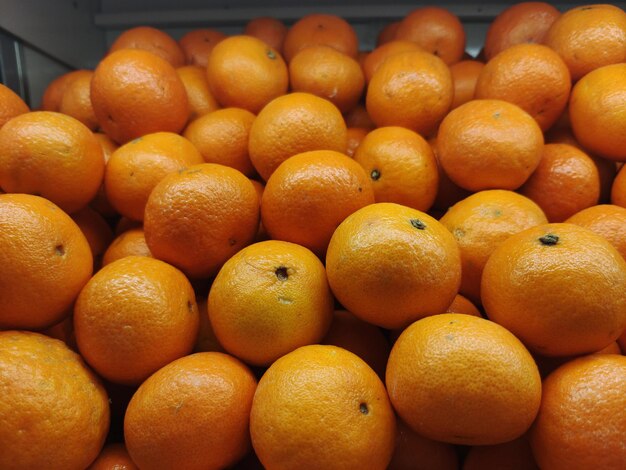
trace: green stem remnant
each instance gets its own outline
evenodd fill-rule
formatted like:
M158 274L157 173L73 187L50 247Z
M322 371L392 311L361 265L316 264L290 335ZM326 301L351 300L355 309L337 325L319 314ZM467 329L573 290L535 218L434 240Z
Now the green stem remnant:
M552 234L547 234L539 238L539 241L544 245L548 246L552 246L557 244L559 240L559 236Z
M426 228L426 224L420 220L418 219L410 219L410 222L412 226L420 230L424 230Z

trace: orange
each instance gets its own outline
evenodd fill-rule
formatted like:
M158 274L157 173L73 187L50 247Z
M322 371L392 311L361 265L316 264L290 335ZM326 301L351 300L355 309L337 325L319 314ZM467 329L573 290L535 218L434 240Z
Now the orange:
M58 112L63 95L69 84L73 79L73 78L82 74L83 70L74 70L59 76L49 83L43 93L41 105L41 110Z
M406 40L392 40L375 48L364 60L362 66L366 82L369 83L374 74L385 60L390 57L404 52L419 51L424 51L421 47L414 42Z
M127 256L142 256L153 257L146 243L144 231L139 228L134 228L126 231L117 236L110 244L103 255L102 264L104 266Z
M454 298L452 302L446 310L446 313L457 313L475 316L478 317L482 317L480 310L468 299L461 294L457 294Z
M437 146L437 139L431 136L429 143L433 151L433 153L437 162L439 181L437 194L433 203L433 211L439 211L440 213L439 217L452 206L459 201L469 196L471 192L464 189L453 183L443 170L439 161Z
M424 136L432 134L451 107L454 91L450 70L442 60L429 53L421 51L414 51L393 55L384 61L372 77L367 90L366 99L367 111L378 127L389 126L397 126L406 127Z
M16 116L29 112L29 108L19 95L18 95L5 85L0 84L0 128L9 120Z
M396 443L393 457L387 470L458 470L459 466L459 458L454 447L450 444L432 440L421 436L409 428L402 420L398 419L397 424Z
M131 459L123 443L114 443L112 444L108 444L104 447L99 455L93 463L89 466L87 470L138 470L139 468Z
M512 236L496 248L485 265L481 284L482 300L488 317L504 326L516 335L532 350L545 356L563 356L590 353L600 350L619 337L626 327L626 298L623 293L626 286L626 263L617 250L605 239L587 229L571 224L560 223L539 225Z
M532 470L540 470L534 458L526 435L517 439L501 444L486 446L475 446L470 448L463 465L463 470L505 469Z
M333 309L333 298L329 288L323 264L314 254L305 248L288 242L270 240L251 245L241 250L228 260L220 270L211 287L208 299L208 312L211 325L217 339L227 352L250 364L267 366L280 357L302 346L319 342L325 334L331 322Z
M240 35L227 38L215 45L209 57L207 67L207 76L210 90L219 103L225 107L237 107L245 109L253 113L257 113L271 100L286 93L288 89L289 76L287 67L280 53L255 37Z
M113 239L113 233L111 228L105 219L96 211L87 205L86 207L72 214L72 218L83 233L90 247L93 256L96 269L99 268L100 262L105 251Z
M191 352L198 329L198 311L192 286L182 273L175 268L159 260L142 256L129 256L109 264L96 273L85 286L78 297L74 310L74 324L77 343L82 356L101 376L112 382L131 385L138 385L162 366Z
M346 148L344 153L350 157L354 157L356 151L362 142L365 137L368 133L368 129L357 127L349 127L347 130L347 141Z
M208 62L208 58L214 46L222 40L226 38L226 34L214 29L202 28L204 29L195 29L188 32L181 37L178 42L184 54L186 64L200 66L204 68Z
M450 109L454 109L467 102L475 98L475 93L476 85L479 76L485 64L476 60L463 60L450 66L450 70L452 77L454 88L454 98Z
M341 112L348 112L357 105L363 93L365 81L361 67L357 61L329 46L323 45L313 45L299 51L292 59L289 64L289 76L291 89L296 92L307 92L326 99L336 105Z
M283 44L288 30L287 26L281 21L272 17L255 17L246 23L244 30L244 34L253 36L263 41L272 48L282 53Z
M177 360L163 367L141 385L130 401L124 419L124 437L129 454L140 468L171 468L200 469L229 467L243 457L251 446L248 428L250 410L257 383L251 371L237 359L222 353L206 352L191 355Z
M73 323L73 315L70 314L59 322L45 329L37 331L40 333L45 335L62 341L71 349L76 352L78 352L78 348L76 344Z
M109 427L109 405L106 393L99 380L85 365L81 358L62 342L37 333L13 331L2 331L0 335L0 386L2 393L0 404L0 443L0 467L7 470L31 468L61 469L86 468L97 456L104 443Z
M292 93L273 100L259 113L250 130L249 153L252 163L262 178L267 181L270 176L283 161L296 154L314 150L334 150L342 153L346 149L347 129L343 117L337 108L327 100L307 93Z
M250 429L254 450L265 468L332 469L355 468L386 469L393 452L396 426L394 413L383 384L376 374L362 359L350 352L338 347L326 345L311 345L302 347L275 361L260 379L253 401L250 419Z
M545 37L544 42L547 46L555 50L563 59L570 71L572 80L576 81L591 71L603 66L626 62L626 13L619 7L605 4L580 6L570 9L556 19L549 29Z
M253 240L259 226L259 207L258 196L250 180L237 170L222 165L206 163L192 166L185 170L168 175L153 189L146 206L144 224L146 241L153 256L178 267L192 277L206 277L216 274L222 264L234 254Z
M202 66L190 65L175 69L186 90L189 104L189 122L207 113L217 110L219 106L215 98L210 92L205 70Z
M358 38L354 29L346 20L335 15L323 14L310 14L301 18L294 23L288 31L285 37L283 45L283 53L286 61L290 62L297 52L307 47L315 45L324 45L329 46L353 58L357 59L358 49Z
M569 112L572 129L576 138L584 148L607 159L621 161L626 160L626 112L623 107L626 93L626 64L616 64L599 68L583 77L572 89L569 107Z
M603 204L584 209L569 217L565 222L582 226L607 239L618 251L626 260L626 208L608 204Z
M115 141L121 144L146 134L162 131L178 133L185 125L189 115L189 106L186 89L172 66L165 60L147 51L129 49L116 51L107 56L98 64L91 82L91 100L99 125L104 132Z
M93 71L87 70L80 70L72 79L68 84L66 89L62 96L58 111L73 117L80 121L92 131L97 129L98 124L91 101L90 94L90 88Z
M437 194L438 180L437 163L431 148L427 141L418 134L406 128L389 126L379 128L368 133L357 150L354 157L355 161L363 167L371 180L374 191L376 202L393 202L424 211L428 210L432 205Z
M440 221L453 235L460 249L462 264L462 276L460 292L476 303L481 303L480 286L483 269L492 251L509 237L528 228L547 223L547 218L539 206L530 199L514 192L505 190L485 190L473 194L453 205L443 216Z
M451 111L442 122L437 137L437 154L442 168L452 181L459 186L470 191L478 191L488 189L503 189L514 190L521 186L537 167L540 161L544 144L542 131L534 119L528 114L516 105L500 100L473 100Z
M221 352L226 352L223 347L216 338L215 333L209 319L208 308L208 299L204 297L198 301L198 308L200 315L199 329L193 352L208 352L212 351Z
M393 406L399 416L417 433L428 438L462 445L485 445L502 443L517 438L526 432L535 418L541 401L541 379L535 362L522 343L508 330L488 320L464 314L444 313L419 320L404 330L392 348L387 366L386 383Z
M618 206L622 207L626 207L626 170L622 167L615 178L611 190L611 203Z
M106 195L104 184L104 180L103 180L95 196L91 201L89 205L106 218L111 218L118 215L116 210L111 205ZM102 149L105 165L105 171L106 169L106 165L111 155L119 146L114 142L105 134L97 132L94 135L98 141Z
M114 232L115 235L118 235L128 230L135 229L142 229L142 223L138 221L130 219L125 216L120 217L115 225Z
M74 118L58 113L39 111L22 114L8 121L0 130L0 186L6 193L27 193L43 196L69 213L76 211L87 205L96 194L102 181L104 169L104 161L101 147L91 131Z
M574 360L564 365L551 374L544 382L541 408L530 435L531 446L539 467L559 469L598 468L620 468L626 459L626 450L624 443L622 430L626 428L626 357L618 355L593 355Z
M348 128L353 127L358 127L366 129L374 129L376 126L369 115L365 107L361 104L357 104L352 110L344 114L345 121Z
M108 199L117 212L131 219L141 221L144 217L144 210L150 194L154 187L167 175L203 162L201 154L191 142L180 135L169 132L157 132L140 137L133 140L114 151L106 165L105 180L105 188Z
M82 288L92 275L93 261L89 245L76 223L53 203L41 197L21 194L1 194L0 199L0 250L3 268L0 272L0 329L39 329L55 324L64 318Z
M519 189L520 193L531 199L541 207L550 222L561 222L579 211L597 204L600 196L600 179L598 169L593 160L584 152L573 146L566 144L545 144L539 165L523 186Z
M520 2L506 8L499 13L489 26L485 40L484 49L485 58L489 60L505 49L518 44L531 43L543 43L548 30L561 13L556 8L547 2Z
M445 63L449 65L460 61L465 50L466 36L462 23L458 17L445 8L430 6L416 9L407 14L398 27L394 38L400 40L409 40L415 42L423 49L441 58Z
M450 304L457 293L461 278L461 262L459 250L453 236L435 219L420 211L393 203L376 203L362 208L344 220L335 231L329 245L326 260L327 275L332 290L340 304L362 320L387 328L403 327L422 317L443 312Z
M345 310L336 310L333 315L333 319L330 328L321 343L340 347L354 353L367 363L378 375L382 379L384 379L386 366L390 350L389 342L380 328L359 319L349 312Z
M255 119L255 115L245 109L237 108L224 108L200 117L188 125L183 134L199 151L204 161L208 163L217 163L234 168L248 176L252 176L255 170L250 160L248 149L250 130Z
M380 31L377 37L377 41L376 43L377 47L392 41L395 40L395 36L398 28L400 24L400 21L395 21L386 24Z
M359 164L345 155L335 151L320 150L296 154L281 164L268 180L264 190L261 205L261 214L263 226L272 239L283 240L299 244L311 250L319 256L324 256L334 230L344 219L357 210L374 202L374 191L366 173Z
M158 56L171 64L174 68L183 66L185 63L185 58L183 51L179 45L170 35L165 32L155 28L147 26L139 26L124 31L117 37L109 49L109 54L122 49L137 49L149 52Z
M500 99L517 105L532 116L544 131L550 128L562 114L568 102L571 86L571 80L569 71L566 65L556 52L546 46L538 44L518 44L510 47L493 57L483 68L476 84L475 95L476 99Z

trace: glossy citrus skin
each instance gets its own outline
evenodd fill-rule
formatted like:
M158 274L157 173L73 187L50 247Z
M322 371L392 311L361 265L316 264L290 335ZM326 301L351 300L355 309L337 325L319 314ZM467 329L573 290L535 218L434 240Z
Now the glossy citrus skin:
M151 192L162 179L169 174L203 162L201 154L191 142L180 135L169 132L157 132L140 137L125 144L113 152L106 165L105 180L105 187L107 198L118 213L134 220L143 221L145 207Z
M480 317L482 316L481 313L475 305L467 298L460 294L457 294L447 309L445 313L458 313Z
M208 58L214 46L222 40L228 37L223 33L214 29L203 28L190 31L184 35L179 40L179 44L183 51L185 58L185 63L189 65L195 65L205 68L208 62Z
M103 266L112 263L112 262L127 256L152 256L145 240L145 235L143 229L138 228L136 229L131 229L122 233L112 241L104 253L102 261Z
M395 38L401 40L409 40L415 42L426 51L439 57L448 65L458 62L461 58L465 49L466 37L464 29L459 18L444 8L436 7L423 7L412 11L401 21L396 32Z
M345 54L356 59L358 50L358 38L353 28L347 21L340 17L335 15L321 14L310 14L301 18L293 24L287 33L283 45L283 50L285 59L288 63L300 50L313 45L326 45L332 47Z
M500 100L473 100L450 112L445 118L440 126L437 138L437 149L439 161L443 169L453 182L465 189L476 191L487 189L516 189L524 183L539 164L544 143L541 129L533 118L516 105Z
M626 64L614 64L597 69L582 78L573 88L569 106L569 112L572 129L577 140L587 149L605 158L618 161L626 159L625 145L626 113L623 106L624 98L626 94Z
M590 353L600 350L617 339L626 326L626 298L623 294L626 283L626 263L617 250L606 240L587 229L569 223L540 225L512 236L501 244L492 254L484 268L481 286L482 301L488 317L504 326L518 336L531 350L547 356L561 356Z
M189 115L189 106L186 91L174 68L167 61L146 51L133 49L115 51L105 57L96 68L91 85L91 100L99 125L104 132L115 141L121 144L146 134L163 131L179 133L185 125Z
M310 46L300 51L294 56L289 64L289 74L291 89L297 92L307 92L326 99L336 105L341 112L346 112L354 108L359 101L363 92L365 84L364 75L358 62L354 59L329 46L320 45L318 46Z
M602 204L584 209L568 218L566 222L582 226L606 238L619 252L626 260L626 208L608 204Z
M177 68L176 71L186 90L189 104L189 122L205 114L219 109L219 105L209 89L205 68L197 65L190 65Z
M338 109L328 101L308 93L292 93L273 100L258 115L250 130L249 153L252 162L261 177L266 181L281 163L288 158L296 154L313 150L334 150L340 152L345 150L347 137L347 128L344 120Z
M81 70L79 74L76 74L68 84L60 103L58 111L73 117L81 122L91 130L97 130L98 124L91 102L90 95L90 86L93 75L93 71L87 70Z
M115 39L109 50L109 54L118 50L125 49L138 49L146 51L156 55L170 63L174 68L185 65L185 58L182 50L178 43L168 34L158 29L147 26L140 26L132 28L126 30Z
M542 402L538 416L530 434L531 445L540 468L568 469L591 468L619 468L626 457L622 431L626 425L626 357L609 353L608 355L592 355L574 360L564 365L551 374L544 382Z
M67 315L77 295L92 274L93 260L88 243L78 226L57 206L41 197L21 194L0 194L0 250L3 268L0 274L0 328L34 329L46 327L58 322Z
M550 222L562 222L569 217L579 211L597 204L600 196L600 177L598 169L593 160L585 152L567 144L546 144L544 148L541 160L537 168L524 185L519 189L520 193L535 201L543 210Z
M460 201L450 208L440 220L454 237L461 251L462 267L462 278L460 292L475 302L481 303L480 290L481 278L484 266L494 249L512 235L528 228L538 225L547 223L547 218L539 206L531 200L512 191L500 190L488 190L475 193Z
M430 53L422 51L411 51L391 56L381 65L372 77L367 90L366 101L367 111L378 127L387 126L403 126L415 131L425 137L433 133L450 108L453 97L453 87L451 73L443 61Z
M132 385L139 384L162 366L189 353L193 347L198 329L198 311L192 286L179 270L159 260L142 256L129 256L107 265L94 275L81 291L74 308L74 324L78 346L82 356L101 376L113 382Z
M500 99L517 105L532 116L544 131L550 128L562 114L568 102L571 88L571 79L569 71L565 63L556 52L546 46L538 44L519 44L506 49L492 58L485 66L480 75L476 84L475 95L476 99Z
M192 277L205 277L216 274L222 264L234 254L253 240L259 225L259 207L258 196L250 180L237 170L221 165L205 163L166 176L153 190L146 206L144 221L145 236L149 248L154 256L178 267Z
M555 50L563 59L570 70L572 80L576 81L591 71L603 66L620 63L626 61L626 13L619 7L605 4L579 6L565 12L554 22L548 31L544 41L547 46Z
M486 36L484 48L485 58L489 60L502 51L514 45L526 43L543 43L545 37L549 28L560 15L559 11L553 6L546 2L522 2L511 6L501 12L490 25Z
M50 82L44 91L41 104L41 110L58 112L62 97L69 84L73 78L82 74L84 70L74 70L61 75Z
M262 40L271 47L282 53L283 45L288 29L288 27L281 21L275 18L269 17L257 17L252 19L245 25L244 34L256 37Z
M35 194L45 197L69 213L73 212L85 206L95 195L102 181L104 170L104 159L100 145L90 130L74 118L58 113L39 111L20 115L7 122L0 130L0 186L6 192Z
M104 187L104 180L103 180L96 194L89 204L93 208L105 217L111 218L117 215L116 210L111 205L106 194ZM105 171L106 169L106 165L111 155L119 146L105 134L100 132L95 132L94 135L98 141L102 149L105 165Z
M226 108L217 110L199 118L187 127L183 135L192 142L201 154L205 162L222 164L237 169L247 176L252 176L255 171L249 157L248 144L250 132L255 116L249 111L239 108Z
M347 142L345 152L349 157L354 157L356 150L359 146L367 134L368 130L364 128L356 127L349 127L347 130Z
M87 368L82 359L62 342L37 333L16 331L1 331L0 336L0 386L3 398L0 402L0 440L3 444L0 450L0 467L8 470L28 468L66 469L73 468L85 468L95 459L104 443L109 427L109 405L107 395L98 378Z
M485 64L475 60L463 60L450 66L454 87L454 98L451 106L451 110L475 98L475 89L478 78Z
M105 446L97 458L88 468L88 470L138 470L139 468L131 459L123 443L114 443Z
M311 345L297 349L274 362L260 380L253 402L250 420L250 430L255 451L264 467L280 469L293 468L309 469L316 468L339 469L360 468L383 469L388 465L394 448L395 430L395 417L384 386L374 371L362 360L355 355L341 348L325 345Z
M190 355L170 363L158 371L141 385L129 403L124 420L124 435L129 454L140 468L163 468L214 469L228 467L241 459L250 448L250 439L248 431L249 414L256 385L256 378L245 365L233 357L217 352L207 352Z
M23 100L18 95L5 85L0 84L0 128L10 119L18 115L23 114L29 111L29 108Z
M298 347L319 342L327 331L332 318L333 300L322 263L314 254L305 248L288 242L269 240L248 246L229 259L219 272L211 287L208 302L209 317L215 334L219 342L227 351L250 364L259 365L269 365L278 358Z
M369 83L372 77L381 65L388 57L401 53L419 50L423 50L419 45L414 42L406 40L394 40L375 48L370 54L368 54L363 63L363 71L367 83Z
M207 76L210 90L220 104L225 107L237 107L246 109L253 113L257 113L271 100L286 93L289 79L287 67L279 52L275 50L259 39L249 36L232 36L219 42L212 50L207 63Z
M363 167L371 180L377 202L393 202L424 211L428 210L433 204L437 191L439 179L436 160L430 146L426 140L418 134L408 129L392 126L375 129L367 134L361 143L354 156L355 161Z
M263 195L261 206L262 223L271 238L297 243L308 248L319 256L323 256L336 227L355 211L374 202L374 191L365 170L355 161L338 152L323 150L319 150L294 155L280 165L268 180ZM313 224L311 215L316 216Z
M446 442L468 445L483 445L505 442L521 436L531 425L538 411L541 398L541 381L538 369L531 355L517 338L503 327L484 319L462 314L446 313L422 319L406 328L392 348L387 368L386 385L396 412L414 430L425 437Z
M437 221L423 212L393 203L376 203L363 208L351 215L337 228L330 242L326 258L326 267L330 286L339 302L346 308L362 320L387 328L404 327L419 318L443 312L451 303L458 290L461 277L461 261L458 247L452 235Z

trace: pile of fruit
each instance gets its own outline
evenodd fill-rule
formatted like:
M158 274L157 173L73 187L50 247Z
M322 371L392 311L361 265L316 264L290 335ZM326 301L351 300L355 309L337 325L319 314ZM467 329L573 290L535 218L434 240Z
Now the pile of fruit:
M307 469L620 469L626 464L626 298L626 150L626 12L612 5L588 5L561 12L544 2L526 2L506 8L490 25L483 51L477 58L467 56L464 27L457 16L439 7L422 7L382 29L375 50L359 53L356 32L344 19L323 13L303 17L289 28L272 17L250 20L242 34L228 37L212 29L193 30L178 40L152 27L131 28L119 36L95 70L76 70L49 84L39 110L32 110L5 86L0 88L0 469L207 469L230 468Z

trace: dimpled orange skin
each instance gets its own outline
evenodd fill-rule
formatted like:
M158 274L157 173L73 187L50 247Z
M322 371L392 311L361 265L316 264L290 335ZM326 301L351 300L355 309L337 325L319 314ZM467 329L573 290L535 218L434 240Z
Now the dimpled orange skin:
M73 117L81 122L91 130L96 131L98 124L91 102L90 95L90 85L93 74L92 70L81 70L69 83L62 97L59 107L59 112Z
M0 128L10 119L18 115L29 112L29 108L23 100L18 95L5 85L0 84Z
M219 105L214 97L210 92L206 76L205 68L197 65L190 65L177 68L176 71L186 90L188 99L190 112L189 119L190 124L195 119L205 114L219 109Z
M419 318L444 312L458 292L461 278L461 262L459 249L452 235L435 219L420 211L393 203L376 203L365 207L351 215L338 227L330 241L326 258L327 274L331 288L337 299L345 308L364 321L387 328L404 327Z
M115 39L108 52L109 54L121 49L137 49L144 50L158 56L168 62L174 67L179 67L185 65L185 57L183 51L178 43L167 33L159 29L147 26L138 26L124 31Z
M250 438L248 428L250 408L257 383L251 371L237 359L219 352L203 352L184 357L163 367L141 385L130 401L124 419L124 435L129 454L140 468L156 468L215 469L229 467L243 457L250 448Z
M389 57L396 54L406 52L424 50L414 42L406 40L394 40L375 48L364 60L362 66L366 82L369 83L374 74L385 60Z
M582 226L587 228L607 239L620 253L625 260L626 258L626 208L608 204L604 204L587 208L569 217L566 222Z
M562 356L592 353L601 349L617 339L626 327L626 263L617 250L605 239L589 230L572 224L554 223L531 228L512 236L496 248L485 265L481 283L481 297L488 317L513 332L532 350L545 356Z
M147 244L154 257L175 265L192 277L205 277L215 274L225 261L253 240L258 228L260 211L257 193L249 179L237 170L221 165L206 163L192 166L183 171L168 175L153 189L146 206L144 221L144 229Z
M89 466L87 470L140 470L131 459L123 443L111 443L113 444L108 444L104 447L96 460Z
M572 129L576 138L584 148L603 157L611 160L620 161L626 160L626 108L624 104L626 100L626 64L621 63L603 67L595 70L583 77L572 89L569 107L569 113Z
M79 210L90 202L96 194L102 181L104 170L104 161L102 148L90 130L74 118L56 112L38 111L20 115L7 122L0 130L0 186L5 192L37 194L48 199L69 213Z
M93 259L88 242L74 221L54 204L41 197L21 194L0 194L0 262L3 267L0 273L0 328L37 329L52 325L62 320L82 288L92 275Z
M189 31L178 40L179 44L183 51L185 58L185 62L190 65L200 66L205 70L208 60L208 58L214 46L222 40L228 37L223 33L214 29L203 28Z
M390 461L394 448L396 421L385 387L374 371L359 357L344 349L328 345L310 345L297 349L274 362L260 380L253 402L250 419L250 428L253 446L261 462L266 468L285 469L295 468L304 469L354 469L358 468L385 469Z
M209 87L213 95L220 104L225 107L239 107L256 114L271 100L286 93L288 89L289 81L287 66L280 53L258 38L243 35L229 37L215 45L209 57L207 65L207 76Z
M110 244L104 253L102 260L102 265L104 266L112 262L127 256L144 256L153 257L146 243L143 229L138 228L128 230L116 237Z
M103 377L112 382L129 385L139 384L162 366L191 352L198 331L199 319L193 288L184 275L177 269L159 260L142 256L129 256L109 264L96 273L85 286L78 297L74 309L74 327L79 351L88 363Z
M189 106L186 89L174 69L167 61L146 51L140 50L128 49L114 52L104 58L95 69L91 84L91 100L100 128L115 141L120 144L149 133L164 131L177 133L182 130L189 116Z
M500 100L473 100L450 112L440 126L437 138L437 148L439 161L444 171L456 185L471 191L478 191L488 189L516 189L524 183L539 164L544 143L541 129L533 118L516 105Z
M477 80L485 64L476 60L464 60L452 65L450 68L454 85L454 99L451 106L451 110L471 100L474 99Z
M323 264L312 252L296 244L273 240L269 240L248 246L237 253L225 263L212 284L208 299L209 318L218 342L229 352L250 364L259 365L269 365L283 355L301 346L319 342L327 331L332 319L333 298L328 285Z
M261 202L261 215L263 225L271 238L293 242L304 246L320 256L324 255L334 231L343 220L357 210L374 202L374 192L368 176L359 164L345 155L334 151L319 150L295 155L281 164L267 181ZM332 207L327 206L332 200Z
M422 51L400 53L390 57L379 67L370 80L366 96L366 106L369 114L378 127L387 126L396 126L407 127L425 137L433 133L450 108L452 103L454 90L450 70L442 60L432 54Z
M491 321L463 314L446 313L419 320L404 330L392 348L387 366L386 383L392 403L399 416L415 431L428 438L462 445L488 445L509 441L523 435L531 425L539 409L541 398L541 379L536 364L527 349L512 333Z
M609 353L608 355L591 355L568 362L547 377L544 382L542 404L536 421L531 429L530 438L531 446L540 468L567 469L604 468L621 468L626 460L623 431L626 427L626 357Z
M270 176L283 161L296 154L314 150L334 150L342 153L346 149L347 135L347 126L338 108L328 101L308 93L291 93L271 101L258 115L251 128L249 142L249 154L252 162L261 177L267 181Z
M0 467L6 470L37 469L65 470L86 468L98 455L106 437L109 427L109 405L107 394L96 375L92 373L77 354L72 351L62 342L37 333L18 331L1 331L0 336L0 388L2 395L0 402L0 443Z

